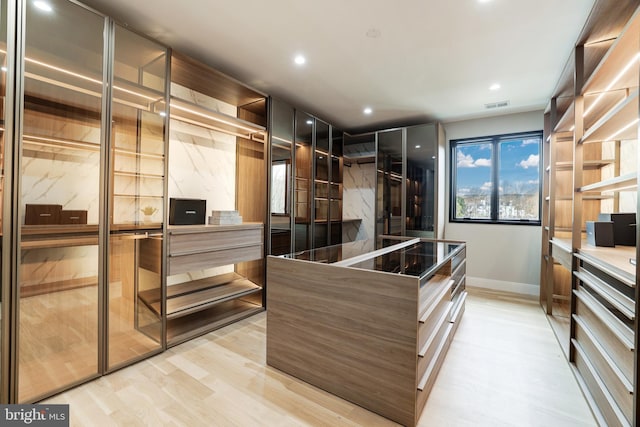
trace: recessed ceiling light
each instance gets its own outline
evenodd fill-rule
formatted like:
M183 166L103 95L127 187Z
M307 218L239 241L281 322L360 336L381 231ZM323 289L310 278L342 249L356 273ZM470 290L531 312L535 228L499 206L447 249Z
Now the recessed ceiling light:
M369 107L365 107L367 108L364 108L363 113L367 115L372 114L373 109Z
M302 65L306 63L306 58L302 55L297 55L296 57L295 55L294 62L298 65Z
M488 3L493 0L476 0L480 3Z
M166 115L166 112L162 111L158 113L160 114L159 115L163 117L167 116Z
M421 145L416 145L415 148L417 149L421 148Z
M3 66L0 68L3 72L6 72L8 70L7 67Z
M46 2L41 0L37 0L33 2L34 6L39 9L46 12L50 12L53 10L51 6Z
M496 83L492 84L489 88L489 90L494 91L498 90L502 87L501 86L499 83Z
M307 119L306 124L311 125L313 124L313 121L312 120L308 120Z

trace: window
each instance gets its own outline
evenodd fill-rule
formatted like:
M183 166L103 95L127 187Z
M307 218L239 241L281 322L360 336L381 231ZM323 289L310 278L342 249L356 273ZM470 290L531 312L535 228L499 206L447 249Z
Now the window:
M512 223L540 225L541 185L539 162L542 138L542 131L531 132L451 141L451 191L450 220L456 222Z

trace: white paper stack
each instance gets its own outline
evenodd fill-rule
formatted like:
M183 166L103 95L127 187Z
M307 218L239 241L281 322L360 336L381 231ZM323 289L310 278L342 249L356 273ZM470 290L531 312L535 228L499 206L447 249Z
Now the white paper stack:
M225 225L242 224L242 216L240 216L238 211L220 211L214 210L211 212L211 216L209 216L208 221L209 225Z

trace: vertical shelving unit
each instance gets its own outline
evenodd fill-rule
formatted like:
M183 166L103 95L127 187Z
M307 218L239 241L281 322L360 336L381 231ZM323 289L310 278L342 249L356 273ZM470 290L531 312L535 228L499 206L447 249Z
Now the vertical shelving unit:
M571 366L599 424L605 426L636 426L640 419L637 392L639 370L637 364L638 267L633 263L638 259L638 228L629 226L622 234L635 237L636 246L629 246L624 240L616 242L614 247L597 246L587 239L587 221L600 221L600 214L640 214L638 200L638 168L640 157L638 148L640 65L640 15L638 2L601 0L596 2L552 99L548 113L549 129L548 148L547 199L548 229L542 232L549 241L547 254L543 248L541 299L560 342L565 349ZM557 307L559 301L569 303L569 321L562 321L564 310Z
M169 163L169 197L206 199L208 210L237 210L242 219L241 224L199 225L170 225L168 231L166 310L166 344L172 346L264 310L264 225L267 208L266 189L265 142L267 138L266 97L193 59L176 52L172 53L170 116L171 135ZM145 304L155 310L161 308L162 300L157 292L145 292L142 296Z

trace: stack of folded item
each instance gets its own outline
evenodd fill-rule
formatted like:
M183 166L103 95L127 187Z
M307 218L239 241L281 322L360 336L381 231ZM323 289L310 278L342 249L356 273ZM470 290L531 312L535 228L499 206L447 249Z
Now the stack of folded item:
M240 216L238 211L220 211L214 210L211 212L211 216L209 216L208 221L209 225L223 225L242 224L242 216Z

